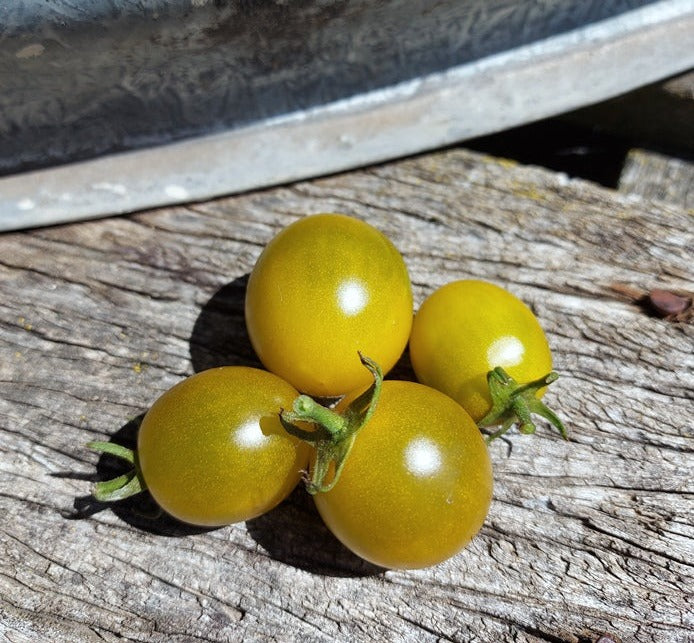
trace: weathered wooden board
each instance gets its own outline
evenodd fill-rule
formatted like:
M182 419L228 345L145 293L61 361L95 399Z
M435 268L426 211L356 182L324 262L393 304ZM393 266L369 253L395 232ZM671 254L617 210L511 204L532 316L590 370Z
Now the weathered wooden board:
M641 196L647 199L663 201L680 206L694 213L694 162L669 156L643 149L631 149L627 155L619 182L620 191ZM694 100L691 107L694 111Z
M624 293L656 287L692 291L694 232L691 216L684 208L625 195L557 174L457 149L374 168L201 204L0 236L0 635L7 641L269 641L595 641L604 634L621 641L692 641L694 512L692 475L694 363L692 325L657 319ZM152 506L141 499L110 508L88 500L91 481L113 472L113 465L82 446L91 439L133 440L133 422L161 392L192 372L221 363L256 363L243 326L244 281L264 243L294 218L317 211L341 211L366 219L390 236L403 253L411 271L417 304L437 285L461 277L481 277L508 287L533 307L547 331L561 377L547 397L569 426L571 440L566 443L544 426L533 438L514 434L490 447L495 469L494 503L482 532L464 552L438 567L412 572L380 571L356 559L329 535L302 489L272 513L249 522L215 530L195 530L152 515ZM405 359L395 374L412 376Z

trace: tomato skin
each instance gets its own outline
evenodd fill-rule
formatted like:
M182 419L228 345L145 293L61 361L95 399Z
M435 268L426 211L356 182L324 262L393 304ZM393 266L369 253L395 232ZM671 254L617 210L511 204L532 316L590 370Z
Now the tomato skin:
M440 392L415 382L385 381L373 416L357 435L339 479L330 491L317 493L313 499L324 521L336 537L354 553L379 566L398 569L419 568L436 564L454 555L467 545L483 524L492 498L492 467L484 440L471 418L458 404ZM349 394L337 407L338 411L345 408L357 394Z
M309 395L324 397L337 396L370 383L370 375L358 358L359 351L377 361L386 373L398 361L408 341L413 315L411 286L406 266L399 252L383 234L363 221L341 214L320 214L302 218L285 228L270 241L259 257L248 281L245 306L246 323L251 343L265 367Z
M530 309L519 299L504 289L491 283L474 280L462 280L447 284L437 290L424 301L414 318L409 347L411 361L418 380L445 393L460 403L477 422L484 417L492 406L486 377L488 372L499 365L519 383L525 383L544 376L552 370L552 357L546 337L538 321Z
M310 448L285 432L278 418L281 408L289 407L298 393L290 385L271 373L248 367L228 366L203 371L184 380L162 395L145 415L138 433L138 457L142 476L155 501L167 512L181 521L202 526L219 526L250 519L270 510L288 495L300 479L301 471L307 467Z

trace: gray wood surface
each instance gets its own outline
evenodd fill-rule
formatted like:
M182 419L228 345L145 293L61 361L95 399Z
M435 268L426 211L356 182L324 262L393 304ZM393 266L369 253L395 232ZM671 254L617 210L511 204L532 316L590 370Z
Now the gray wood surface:
M642 149L631 149L627 155L619 182L620 191L641 196L647 199L663 201L680 206L694 213L694 162L681 158L676 158L651 151ZM694 99L690 105L694 111Z
M694 512L692 475L694 362L692 325L654 318L632 295L655 288L692 291L692 214L679 205L645 200L550 172L460 150L449 150L387 165L190 206L0 236L0 638L10 641L429 641L541 641L583 643L608 635L615 641L692 641ZM156 516L146 498L107 508L88 499L91 481L113 474L114 464L85 449L87 440L133 441L135 421L160 393L189 373L222 363L257 364L243 328L244 281L264 243L294 218L318 211L339 211L365 218L391 237L410 267L417 305L435 287L458 277L483 278L507 287L532 306L547 332L561 377L546 397L565 420L572 438L566 443L544 426L532 437L514 434L491 445L495 476L494 502L482 532L464 552L437 567L411 572L377 570L355 558L331 538L302 489L270 514L247 523L204 532ZM404 359L393 376L412 377Z

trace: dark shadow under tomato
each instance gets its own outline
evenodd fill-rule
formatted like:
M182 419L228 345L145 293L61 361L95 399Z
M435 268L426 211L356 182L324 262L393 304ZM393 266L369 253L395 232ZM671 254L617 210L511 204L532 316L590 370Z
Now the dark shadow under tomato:
M350 552L336 539L323 523L310 496L299 486L288 498L272 511L245 523L250 536L274 559L310 572L329 576L348 577L377 575L385 570L365 561ZM74 510L64 517L73 520L86 519L104 510L110 510L126 523L138 529L164 537L182 537L204 533L219 528L190 525L177 520L160 509L150 494L146 491L129 498L114 502L100 502L91 495L80 496L74 500ZM93 482L111 479L128 471L128 465L121 460L104 453L99 459L94 474L85 474L68 472L54 473L54 477L86 480ZM111 442L132 449L136 447L137 435L144 413L124 424L111 438Z
M416 382L417 380L410 359L408 347L407 346L399 359L390 371L386 374L385 379L392 380L402 380Z
M207 532L212 528L189 525L178 521L161 510L149 493L145 491L129 498L114 502L100 502L91 495L81 496L74 500L74 512L65 517L72 519L83 519L105 510L111 510L124 522L144 531L167 537L180 537ZM112 479L128 471L129 465L121 460L109 454L102 454L97 463L95 475L88 477L93 482ZM134 450L137 440L137 432L145 413L125 423L108 441ZM63 476L67 474L57 474Z
M271 511L245 523L249 534L273 559L312 573L336 577L361 577L381 574L386 570L370 563L355 555L333 536L320 517L311 497L300 485L284 502Z
M246 274L223 286L203 305L194 325L189 342L193 371L198 372L219 366L238 365L263 368L253 349L246 329L244 309L246 289L249 274Z

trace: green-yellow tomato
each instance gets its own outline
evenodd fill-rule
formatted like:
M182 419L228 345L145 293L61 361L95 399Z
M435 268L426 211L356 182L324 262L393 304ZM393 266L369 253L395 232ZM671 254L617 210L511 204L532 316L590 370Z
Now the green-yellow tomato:
M452 556L465 547L481 527L489 509L492 495L492 468L486 445L475 423L457 403L444 394L418 383L398 381L384 381L374 414L357 434L339 478L331 490L317 493L314 497L317 508L328 527L343 544L359 556L379 566L390 568L420 568L436 564ZM354 392L343 399L335 410L342 411L358 395Z
M304 393L325 397L342 395L358 387L368 385L371 376L358 359L359 351L377 361L386 373L397 362L407 344L413 316L411 287L407 269L402 257L390 240L372 226L358 219L338 214L321 214L302 218L285 228L269 242L259 257L249 277L245 306L246 323L252 345L265 366Z
M544 376L552 370L552 357L546 337L536 317L524 303L505 289L487 282L472 280L462 280L447 284L437 290L424 301L414 319L409 346L411 361L418 380L447 394L461 404L477 422L490 410L491 402L487 381L487 372L500 366L519 383L525 383Z
M218 526L251 519L271 509L287 496L296 485L308 463L310 447L285 432L278 418L280 409L290 407L298 393L293 387L275 375L258 369L230 365L203 371L184 380L162 395L144 416L138 435L138 457L142 478L157 503L167 512L181 521L202 526Z

